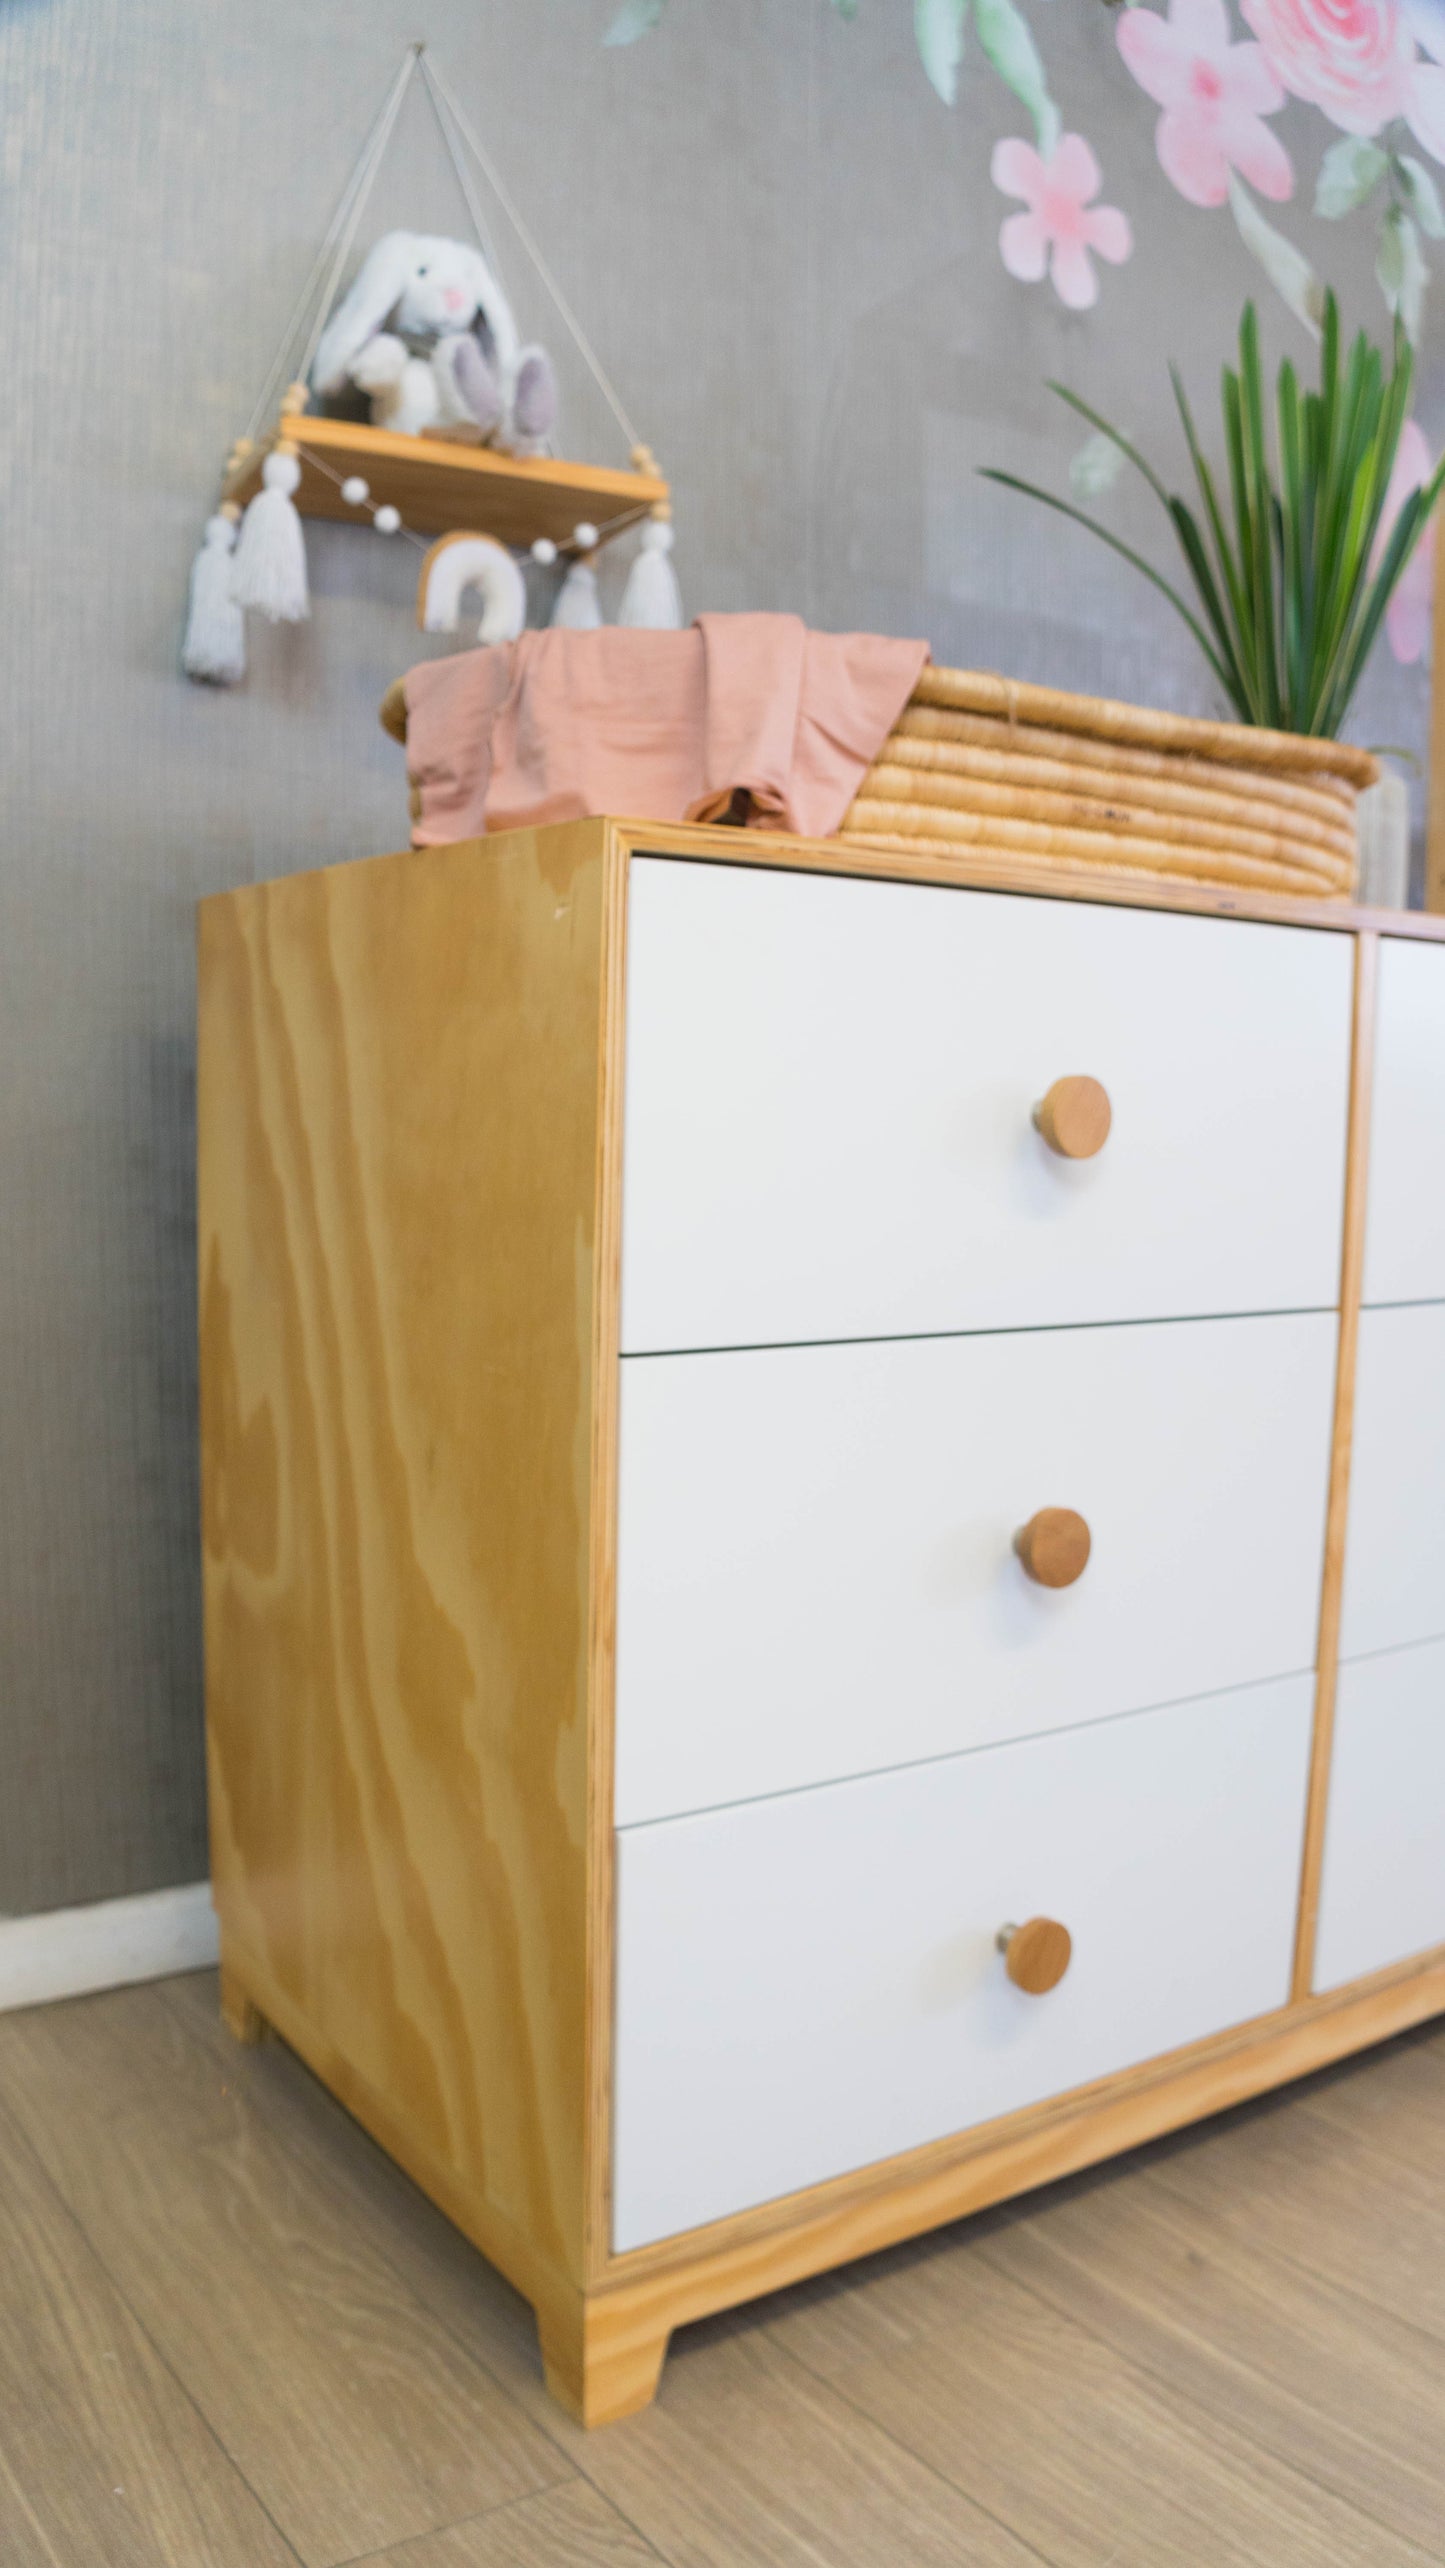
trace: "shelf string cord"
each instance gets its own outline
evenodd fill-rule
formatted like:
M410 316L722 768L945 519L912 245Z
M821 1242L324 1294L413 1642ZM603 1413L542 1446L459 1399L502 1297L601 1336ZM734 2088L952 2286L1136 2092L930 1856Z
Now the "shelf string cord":
M422 74L437 107L439 124L443 108L482 173L517 236L631 448L640 444L639 434L535 238L495 166L443 76L424 52L421 57ZM465 190L474 221L479 221L469 189ZM488 246L478 226L483 248Z
M511 225L631 449L640 443L638 432L560 284L498 170L443 75L433 66L422 41L408 45L402 64L361 147L291 315L247 425L246 437L254 442L285 384L307 378L379 168L411 84L418 70L480 246L500 278L501 270L465 154L469 152ZM308 313L312 316L298 361L292 356Z
M279 347L247 424L246 437L254 442L285 385L307 375L381 161L422 55L421 45L410 46L353 164L311 268L287 322ZM309 311L314 314L300 365L292 356ZM321 299L312 308L319 286Z

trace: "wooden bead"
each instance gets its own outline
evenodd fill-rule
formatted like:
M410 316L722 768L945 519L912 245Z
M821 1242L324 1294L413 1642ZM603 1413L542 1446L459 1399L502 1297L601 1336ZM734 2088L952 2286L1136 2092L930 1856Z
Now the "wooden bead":
M1111 1129L1112 1112L1107 1090L1090 1076L1070 1076L1055 1081L1033 1112L1033 1122L1050 1149L1073 1160L1092 1157L1103 1147Z
M1061 1588L1076 1582L1087 1565L1091 1550L1091 1534L1086 1520L1072 1509L1052 1507L1039 1510L1014 1536L1014 1549L1028 1577L1049 1588Z
M1072 1955L1072 1939L1068 1929L1056 1920L1037 1916L1020 1925L1002 1928L998 1940L1009 1978L1020 1990L1032 1995L1045 1994L1057 1986L1069 1968Z

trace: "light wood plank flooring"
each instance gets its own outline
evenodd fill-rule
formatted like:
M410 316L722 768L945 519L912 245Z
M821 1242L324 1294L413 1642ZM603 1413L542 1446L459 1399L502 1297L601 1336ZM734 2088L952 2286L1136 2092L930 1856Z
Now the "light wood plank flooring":
M1392 2568L1445 2560L1445 2025L1425 2031L1115 2166L678 2336L652 2413L586 2437L544 2395L530 2314L278 2044L243 2053L219 2027L213 1977L203 1975L0 2018L0 2563L21 2568L636 2568L1027 2568Z

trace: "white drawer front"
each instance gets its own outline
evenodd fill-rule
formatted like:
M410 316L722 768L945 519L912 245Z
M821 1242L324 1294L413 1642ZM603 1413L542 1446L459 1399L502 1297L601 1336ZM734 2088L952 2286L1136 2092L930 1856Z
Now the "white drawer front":
M1445 1298L1445 947L1388 938L1381 945L1364 1288L1367 1303Z
M1287 1995L1297 1903L1313 1682L1296 1679L892 1774L619 1834L613 2243L622 2251L698 2225L1024 2106L1282 2005ZM1050 1995L1030 1998L1010 1984L995 1943L999 1927L1040 1913L1062 1921L1075 1939L1071 1969Z
M1341 1637L1342 1651L1353 1656L1445 1633L1445 1304L1371 1308L1361 1314Z
M1337 1300L1351 1001L1351 940L1346 936L1001 895L653 858L633 862L630 912L622 1347L640 1351L1326 1306ZM1085 1073L1104 1083L1114 1127L1096 1158L1059 1159L1032 1127L1031 1110L1057 1079Z
M1339 1672L1331 1785L1323 1868L1315 1974L1317 1989L1330 1989L1445 1942L1445 1640L1437 1640L1346 1663Z
M625 1360L622 1369L616 1788L621 1826L906 1763L1309 1668L1315 1657L1337 1333L1332 1313ZM1033 1584L1013 1551L1014 1531L1045 1507L1070 1507L1088 1521L1093 1551L1077 1583L1057 1590Z

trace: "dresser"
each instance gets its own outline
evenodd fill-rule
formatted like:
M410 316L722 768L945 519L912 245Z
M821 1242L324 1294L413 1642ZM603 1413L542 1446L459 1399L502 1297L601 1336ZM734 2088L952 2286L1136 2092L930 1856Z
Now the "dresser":
M673 2327L947 2221L1231 2104L1445 2009L1445 954L1441 923L1197 888L1067 881L1026 863L957 865L746 833L590 821L291 876L204 902L200 916L200 1304L208 1746L224 2010L242 2039L278 2032L533 2304L552 2390L590 2424L647 2403Z

